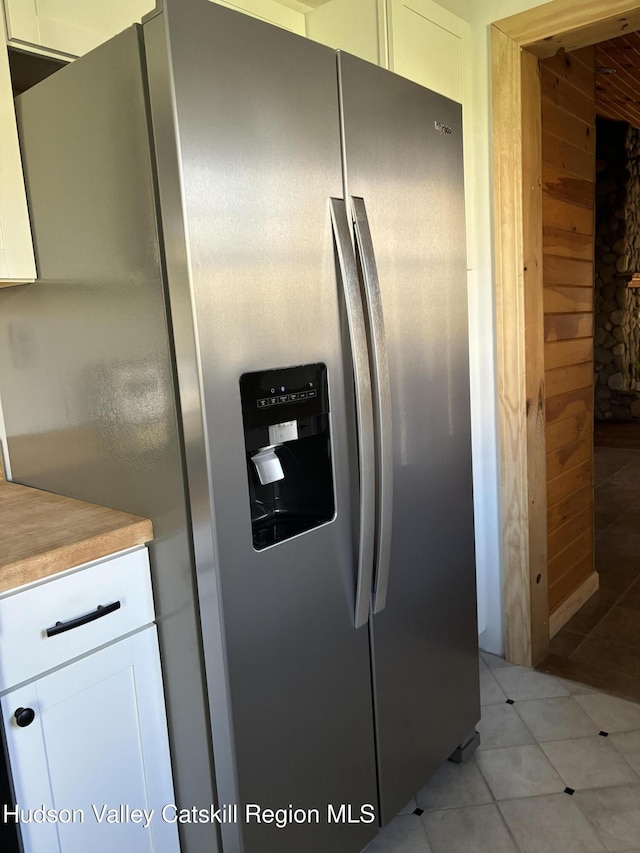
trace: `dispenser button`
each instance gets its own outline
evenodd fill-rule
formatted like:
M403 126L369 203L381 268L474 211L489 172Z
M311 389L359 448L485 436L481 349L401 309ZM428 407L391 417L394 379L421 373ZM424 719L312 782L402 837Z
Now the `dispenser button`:
M315 390L309 390L307 393L308 398L316 397L317 395L317 391Z
M266 407L268 404L268 400L264 398L262 399L258 399L257 402L257 406L260 408Z
M268 427L270 445L277 445L288 441L297 440L298 438L298 434L297 421L290 421L272 425Z
M285 403L289 401L289 395L282 395L278 397L278 402L281 403Z
M301 391L303 392L299 392L297 396L298 400L302 400L307 398L307 392L305 391Z

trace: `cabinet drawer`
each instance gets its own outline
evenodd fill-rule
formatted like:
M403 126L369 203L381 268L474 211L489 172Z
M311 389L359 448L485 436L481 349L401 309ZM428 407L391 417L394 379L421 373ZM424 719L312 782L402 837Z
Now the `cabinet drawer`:
M154 613L147 549L139 549L77 570L72 573L50 579L38 585L0 597L0 691L21 683L153 621Z

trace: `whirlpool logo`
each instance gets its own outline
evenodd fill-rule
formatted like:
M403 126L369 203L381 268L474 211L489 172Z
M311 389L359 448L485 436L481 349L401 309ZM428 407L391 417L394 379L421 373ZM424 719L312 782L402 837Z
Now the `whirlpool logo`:
M437 131L443 135L452 135L452 128L441 122L435 120L434 124Z

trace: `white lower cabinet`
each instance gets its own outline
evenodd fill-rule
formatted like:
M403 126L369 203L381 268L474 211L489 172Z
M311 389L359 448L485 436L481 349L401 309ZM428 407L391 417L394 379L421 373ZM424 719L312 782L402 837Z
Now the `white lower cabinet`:
M176 825L170 821L176 810L162 811L174 801L156 626L150 625L4 693L0 700L10 769L16 801L15 818L9 811L7 823L16 820L26 853L177 853L179 847ZM110 613L57 635L74 635L108 620L115 614ZM64 602L56 601L56 580L47 583L53 609L64 609ZM82 571L66 577L82 586ZM47 621L41 625L41 634L47 637ZM124 589L120 609L124 609L127 593ZM56 635L46 638L45 642L56 641ZM21 595L12 596L18 606Z

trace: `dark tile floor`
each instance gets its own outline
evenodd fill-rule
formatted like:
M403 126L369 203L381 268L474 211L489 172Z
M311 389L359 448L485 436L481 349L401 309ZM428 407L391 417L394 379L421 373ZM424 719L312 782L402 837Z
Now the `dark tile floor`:
M594 481L595 489L595 564L600 576L600 588L551 641L549 657L537 668L542 671L572 679L640 702L640 423L596 424Z

